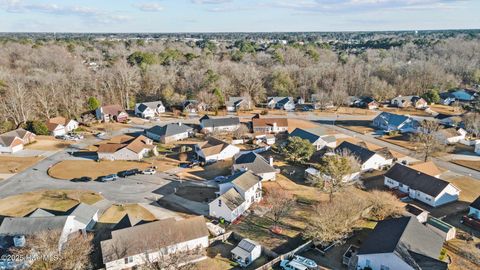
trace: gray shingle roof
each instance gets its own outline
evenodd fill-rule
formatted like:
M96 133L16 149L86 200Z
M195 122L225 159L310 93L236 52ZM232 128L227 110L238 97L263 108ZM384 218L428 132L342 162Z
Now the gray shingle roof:
M240 121L238 117L226 117L224 118L207 118L201 119L201 123L202 127L217 127L230 126L239 125L240 123Z
M403 165L396 163L384 176L406 185L410 187L411 189L418 190L433 197L437 197L450 183L444 180L434 177Z
M87 225L91 221L94 216L99 210L99 209L93 206L82 203L80 203L77 206L76 205L70 215L76 216L75 217L75 219L83 224Z
M39 208L37 208L37 209L27 215L27 217L52 217L56 215L52 213L45 209Z
M147 130L148 132L153 133L159 136L165 136L167 137L183 133L189 132L193 130L193 128L185 124L171 123L172 124L168 124L161 126L155 126Z
M54 230L62 230L69 216L55 216L53 217L31 217L9 218L5 218L0 226L0 235L8 235L12 236L17 235L31 235L45 231Z
M154 102L147 102L141 103L138 105L138 109L140 112L144 112L147 108L151 108L151 109L155 110L159 107L164 105L163 104L162 101L156 101Z
M341 153L344 151L346 151L353 156L355 156L359 161L362 164L369 160L376 153L368 149L351 143L347 141L345 141L335 148L335 152L337 153Z
M402 115L395 114L386 112L383 112L377 116L374 120L375 121L380 121L384 122L389 125L398 127L399 126L409 119L409 117Z
M311 143L313 143L317 141L320 137L320 135L315 134L306 130L298 128L294 129L289 135L291 137L300 137L300 138L308 140Z
M431 263L439 257L444 241L442 237L421 224L415 217L403 217L380 221L372 232L363 243L358 252L359 255L386 253L394 253L415 269L423 269L416 266L420 263Z
M247 152L249 153L244 153L240 155L235 159L234 164L236 165L240 165L245 169L251 170L254 173L258 174L263 173L276 172L275 168L272 167L266 159L259 155L253 152Z
M230 189L220 196L217 198L231 210L233 211L234 210L244 203L245 201L240 194L235 188L230 188Z
M227 179L227 182L231 182L232 183L236 186L240 188L244 191L246 191L261 181L260 177L259 177L255 175L250 171L243 171L245 172L240 172L233 175Z

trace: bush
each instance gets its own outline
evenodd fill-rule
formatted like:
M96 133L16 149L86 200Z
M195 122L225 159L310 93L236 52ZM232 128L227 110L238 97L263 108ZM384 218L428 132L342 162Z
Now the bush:
M267 115L269 113L268 110L265 109L261 111L260 114L263 115Z
M28 121L26 124L26 129L31 132L32 132L37 135L49 135L50 133L45 123L38 121Z

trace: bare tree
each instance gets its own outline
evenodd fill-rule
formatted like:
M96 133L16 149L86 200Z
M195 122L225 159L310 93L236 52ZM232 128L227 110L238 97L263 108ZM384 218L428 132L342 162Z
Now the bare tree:
M268 190L266 194L265 201L268 212L267 212L271 217L273 221L273 229L277 229L276 228L281 221L281 220L289 216L292 210L296 204L296 201L293 195L289 192L280 187L275 187Z
M389 217L397 217L403 215L405 211L403 206L396 196L386 191L375 190L371 192L370 191L368 201L371 208L369 212L370 217L376 220L382 220Z
M441 127L438 122L434 121L427 120L423 120L420 125L418 132L412 134L410 138L412 142L416 142L419 146L417 148L417 153L422 154L425 163L432 154L442 150L445 145L445 141L439 134Z

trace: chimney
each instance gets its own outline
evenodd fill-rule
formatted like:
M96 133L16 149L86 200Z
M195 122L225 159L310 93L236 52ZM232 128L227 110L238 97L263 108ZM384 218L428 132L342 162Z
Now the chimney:
M274 167L273 166L273 158L271 155L269 158L269 162L270 166Z
M182 126L182 122L179 122L178 125L181 126Z

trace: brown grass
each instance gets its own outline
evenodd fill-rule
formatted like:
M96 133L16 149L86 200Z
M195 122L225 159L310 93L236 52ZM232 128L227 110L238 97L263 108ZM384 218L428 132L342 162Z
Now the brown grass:
M51 136L42 136L40 135L36 137L36 142L33 143L26 146L26 149L45 151L57 151L65 148L74 143L76 142L72 141L68 141L58 140Z
M132 218L136 220L152 221L156 219L153 214L143 207L137 204L125 204L123 205L113 205L105 211L98 221L101 223L105 223L116 224L127 214Z
M152 165L146 162L124 161L102 161L98 162L91 160L66 160L58 163L49 169L48 172L50 176L58 179L69 180L73 178L77 178L87 176L95 179L101 176L112 174L125 170L134 169L134 168L143 169L147 168Z
M480 171L480 161L478 160L452 160L451 162L455 164L469 168L475 170Z
M404 134L403 135L389 136L388 135L379 137L377 138L379 139L386 142L391 143L404 148L414 151L416 150L416 145L418 145L414 142L410 141L408 135Z
M24 157L4 156L0 156L0 173L17 173L23 171L29 167L32 166L44 158L42 157Z
M379 110L386 112L403 115L422 116L431 116L430 114L423 110L412 108L414 107L409 108L405 108L387 107L382 107L384 108L379 108Z
M445 105L435 104L434 105L430 105L431 110L436 111L434 112L450 115L455 115L463 113L463 110L460 108L459 107L456 111L454 107Z
M480 192L480 184L477 180L467 176L460 176L462 177L458 177L451 179L446 179L446 181L450 182L461 190L460 194L460 198L459 198L461 201L472 202L479 196Z
M22 217L33 211L37 208L41 208L58 211L66 211L80 202L78 201L88 204L93 204L101 200L102 198L99 194L91 191L67 190L44 190L42 191L29 192L8 197L0 200L0 215L18 217Z

